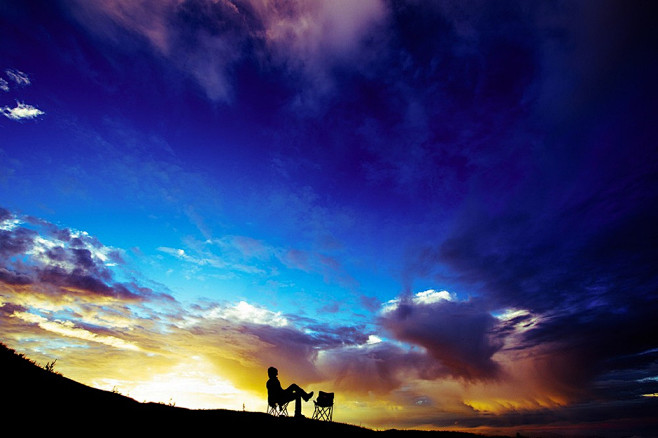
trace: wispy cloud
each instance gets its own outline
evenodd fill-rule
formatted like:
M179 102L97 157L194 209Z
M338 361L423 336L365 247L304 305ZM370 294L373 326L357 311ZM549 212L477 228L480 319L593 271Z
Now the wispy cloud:
M29 76L25 73L21 71L14 69L6 69L5 72L8 78L18 85L21 86L26 86L31 84Z
M301 249L270 245L264 241L241 235L228 235L218 238L202 241L189 238L185 239L186 248L158 247L158 251L180 260L188 264L206 268L220 272L239 274L252 274L262 277L274 277L278 275L281 268L308 273L320 276L327 283L333 283L352 288L356 287L357 281L347 271L340 260L324 252L311 249Z
M294 77L303 80L294 104L306 109L315 105L317 100L331 94L337 85L332 70L346 64L357 65L366 70L368 63L375 55L372 44L367 48L367 42L372 43L377 31L384 27L389 14L388 6L382 0L367 0L356 2L340 0L339 1L291 2L286 4L252 1L250 3L264 29L263 34L265 43L275 62L282 66Z
M46 113L35 106L16 101L16 106L12 107L6 105L0 108L0 113L11 120L19 121L29 119L35 119L45 114ZM31 83L29 76L24 72L14 69L6 69L5 73L9 80L19 86L29 86ZM1 77L0 80L0 90L7 92L11 91L10 90L9 82Z
M49 320L47 318L27 312L19 312L17 311L10 315L11 318L17 318L27 323L34 323L44 330L50 332L67 337L76 338L106 345L121 349L138 350L137 346L114 336L101 335L92 332L83 328L77 327L71 321Z
M203 250L203 253L199 253L192 255L185 250L180 248L160 247L159 246L158 251L177 258L185 262L201 266L207 266L211 268L230 271L252 274L264 274L268 272L256 266L232 261L229 261L223 257L214 254L207 250Z
M5 107L0 108L0 112L6 117L12 120L18 121L28 119L35 119L45 114L46 113L34 106L21 102L17 102L15 107L3 106Z
M290 2L285 3L252 1L154 1L143 0L132 2L76 2L73 11L74 16L95 35L117 42L121 41L126 30L140 36L177 68L185 72L199 84L211 100L229 102L233 99L235 83L232 72L241 61L254 59L263 64L286 68L296 79L303 78L304 90L299 96L301 101L309 101L333 88L332 69L336 65L363 59L363 42L374 25L381 23L386 18L386 8L380 0L353 2L348 1Z

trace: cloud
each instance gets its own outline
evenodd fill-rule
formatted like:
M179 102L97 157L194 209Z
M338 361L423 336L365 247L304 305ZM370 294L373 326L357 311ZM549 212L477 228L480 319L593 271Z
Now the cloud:
M410 249L403 268L406 290L417 280L427 279L446 288L478 298L467 317L519 308L526 312L511 333L502 333L510 327L496 321L492 328L495 340L504 340L504 346L494 352L490 360L499 365L501 382L516 374L525 375L536 393L551 393L556 401L615 400L616 378L632 389L623 403L637 403L636 378L654 373L651 361L655 359L656 340L643 334L657 330L650 315L658 310L655 295L658 285L655 273L657 202L656 163L650 146L658 133L645 104L656 99L656 85L647 77L658 70L645 35L655 35L655 27L640 17L641 10L617 5L610 8L581 6L575 11L558 8L543 16L532 10L532 16L542 24L533 30L532 51L526 53L536 70L519 74L527 92L509 94L519 97L517 109L527 108L531 117L515 115L507 126L514 135L475 136L486 139L496 148L466 155L468 168L480 170L466 175L467 190L456 207L453 225L443 230L441 237ZM431 341L413 332L412 319L397 332L432 346ZM489 44L477 36L485 27L472 27L473 44ZM486 113L476 126L495 131ZM540 132L530 137L514 127L531 126ZM514 356L528 369L512 368L507 361ZM599 37L616 41L613 46L599 42ZM516 156L515 164L505 158L509 152ZM459 308L454 302L441 302L444 306ZM591 20L591 26L582 27L583 19ZM476 356L484 360L489 353Z
M26 73L13 69L6 69L5 72L8 78L20 86L26 86L31 84L29 77Z
M129 374L116 372L139 358L154 371L162 367L162 374L195 358L202 379L222 378L232 382L230 393L216 395L230 398L232 403L242 402L249 392L262 393L266 368L271 365L278 366L286 377L304 385L324 378L315 363L318 351L368 342L368 336L356 327L330 326L293 315L283 314L246 301L219 303L206 300L200 303L184 304L177 301L166 291L154 290L137 282L121 256L121 251L107 246L85 232L61 227L38 218L20 215L0 208L0 331L5 342L21 344L21 350L33 348L43 354L56 355L67 369L84 382L112 380L126 386L137 387L141 368L137 366ZM237 236L232 241L239 242L240 249L258 257L264 247L257 241ZM75 349L53 350L53 345L85 346L85 364L75 354ZM127 274L130 279L118 282L117 277ZM172 251L175 256L183 256L185 251ZM112 348L111 360L103 351ZM31 342L21 343L29 333ZM212 368L216 374L208 374Z
M71 294L85 301L101 303L111 300L126 303L153 299L172 299L166 294L160 294L131 282L118 282L114 280L116 274L111 269L121 260L115 250L104 246L84 232L61 228L36 218L16 216L3 208L3 218L0 224L0 281L9 286L28 286L37 293L62 297Z
M45 114L46 113L32 105L17 101L15 107L4 106L0 108L0 113L11 120L19 121L27 119L35 119ZM26 73L13 69L8 69L4 72L10 80L19 86L27 86L31 84L29 77ZM9 82L4 79L0 78L0 89L6 92L10 91Z
M651 361L655 359L656 340L643 334L656 331L655 319L650 316L658 310L654 297L658 284L655 274L656 241L653 223L658 219L655 178L656 161L651 158L650 145L657 132L644 111L647 93L655 99L655 86L637 89L625 83L618 88L605 86L590 95L592 83L580 83L588 99L573 102L569 98L556 103L579 115L565 123L561 112L542 115L550 119L532 147L533 153L521 159L527 170L518 180L504 165L493 171L474 174L469 179L469 191L459 209L453 227L433 243L420 245L410 252L406 263L407 285L418 279L431 279L437 284L478 297L481 311L524 308L536 321L511 338L504 334L507 345L494 352L490 359L501 367L503 382L509 374L528 376L524 381L538 394L549 394L563 404L601 399L623 403L640 403L635 379L653 374ZM516 356L527 368L510 368L506 360ZM636 71L639 77L656 68L649 63ZM620 381L633 390L613 395ZM505 326L493 325L495 336L501 336ZM636 77L628 83L648 83ZM411 329L399 332L410 339ZM431 346L430 340L415 335L420 340ZM607 63L612 58L600 58Z
M432 289L417 293L411 297L405 296L391 300L383 306L383 313L389 313L398 310L402 306L407 306L409 299L413 305L426 305L437 303L444 301L454 301L456 296L447 291L438 291Z
M381 323L396 339L421 347L444 368L448 375L469 380L495 379L498 375L500 366L492 358L503 346L502 340L498 339L494 330L498 321L490 314L473 302L465 302L453 301L443 294L432 291L434 293L421 293L415 296L413 300L403 299L393 305L389 304L384 310Z
M350 100L366 102L361 109L345 104L358 116L356 138L338 152L327 141L316 147L336 156L342 174L318 167L305 178L330 175L332 186L349 186L328 203L364 187L341 175L363 172L377 192L376 205L394 206L385 212L405 215L404 222L425 225L436 238L411 249L405 269L405 292L419 279L475 298L465 302L448 293L429 291L388 302L381 322L391 340L367 345L359 329L310 332L306 323L247 302L217 306L215 316L176 331L175 321L191 319L189 309L166 315L144 310L150 301L136 283L118 279L95 245L82 236L80 246L40 224L37 231L10 215L2 223L2 252L7 258L0 271L3 292L12 290L12 302L1 307L5 312L23 311L40 299L39 316L56 322L75 317L104 324L121 319L127 325L135 307L154 319L134 318L132 337L153 330L138 341L154 350L203 351L210 344L217 369L234 362L243 365L230 371L256 390L260 383L248 375L270 361L298 367L304 380L335 376L338 388L414 395L424 402L440 403L442 391L453 384L450 400L470 409L470 418L516 410L502 421L521 422L529 411L542 409L547 418L571 402L596 398L611 401L622 394L630 404L637 401L655 374L656 342L648 333L655 333L656 188L655 127L651 116L637 112L655 100L655 87L640 78L655 76L655 66L637 63L643 44L628 44L630 51L607 52L608 47L619 42L614 10L596 5L609 19L584 27L579 15L568 28L560 18L549 14L539 30L532 28L538 16L517 4L444 2L428 11L417 4L398 4L394 17L405 30L388 35L396 50L386 53L383 65L364 74L360 84L349 83ZM303 85L316 84L319 93L329 93L342 65L364 54L359 43L384 18L376 3L356 2L349 20L338 20L342 13L326 9L343 3L260 3L262 15L238 2L176 2L122 2L89 5L110 21L84 19L111 40L124 32L128 47L142 36L161 58L189 74L213 100L228 101L235 90L231 71L242 62L254 61L248 51L254 48L261 60L274 53L263 71L273 65ZM143 200L144 195L178 204L199 180L173 160L157 159L139 147L151 143L128 132L122 139L81 142L94 145L90 158L105 182L123 174L122 190ZM286 267L336 276L341 268L333 254L302 248L275 248L241 235L193 247L161 249L192 264L236 269L280 262ZM339 228L358 234L363 217L321 208L334 193L317 188L264 193L249 189L264 217L288 223L287 230L324 237ZM395 201L403 198L452 202L421 202L422 220ZM197 213L187 211L207 239L214 234ZM593 41L606 28L604 44L583 43L579 29ZM341 125L344 113L337 112L324 119ZM366 209L370 199L359 191L354 198ZM362 238L380 243L385 229ZM168 340L151 324L168 324ZM282 355L290 353L302 357L297 365ZM538 133L529 137L520 126L532 126ZM371 80L386 70L387 83ZM454 212L452 227L439 225ZM630 41L641 43L641 26ZM409 229L395 229L395 236L406 235ZM340 32L323 31L331 24ZM393 243L384 252L398 251Z
M71 118L66 121L75 140L70 144L75 153L68 157L59 157L49 164L50 182L58 194L70 195L72 191L76 191L75 195L85 198L90 195L89 186L96 186L106 196L113 198L117 196L127 203L156 201L185 215L193 224L201 226L200 231L211 233L211 229L202 223L203 214L218 207L224 197L219 186L211 181L207 174L185 168L181 159L176 155L167 141L156 135L146 135L137 131L129 121L109 118L104 118L100 126L92 128ZM116 175L122 175L120 185L115 184ZM15 181L20 184L21 179L17 173Z
M456 418L467 428L482 425L513 426L534 421L539 425L556 418L572 419L586 411L591 419L603 419L607 410L586 407L593 398L615 400L617 408L629 413L633 402L654 389L656 351L644 333L654 332L656 324L622 325L626 315L608 316L607 325L599 322L597 307L567 315L565 308L552 313L510 308L493 316L485 299L460 300L455 293L431 289L383 303L378 325L365 326L324 323L305 317L274 311L249 301L180 303L164 292L129 281L116 281L123 268L121 253L85 233L0 208L0 331L6 342L51 361L55 356L66 375L108 390L114 388L157 401L177 400L200 408L226 407L240 409L244 401L255 410L262 403L267 366L278 366L283 383L298 383L306 387L340 392L345 398L344 419L372 417L369 421L379 424L383 400L388 408L411 409L400 422L445 425ZM268 260L274 257L265 243L241 236L230 236L222 241L236 246L241 253ZM167 387L164 382L185 370L180 378L195 384L195 388ZM214 395L193 395L201 381L222 392ZM648 305L645 315L633 314L645 322L655 309ZM603 341L595 342L594 330L604 334ZM619 399L619 385L623 385L625 398ZM175 392L164 396L163 387Z
M290 383L295 382L304 386L326 380L333 381L333 374L324 374L332 370L322 368L318 361L319 352L367 343L368 336L357 327L323 324L293 315L284 314L244 301L236 303L221 303L211 302L195 304L181 313L181 317L167 342L177 343L176 339L187 340L212 363L237 387L258 393L262 391L267 367L274 366L280 370L281 378Z
M475 376L492 376L525 375L524 385L534 388L534 394L548 394L564 403L601 397L598 391L611 385L612 375L634 387L634 372L644 377L652 373L647 363L655 357L656 341L644 334L657 330L654 314L658 309L652 296L657 287L653 265L656 255L651 236L656 214L654 202L624 197L624 204L618 204L613 195L616 184L629 177L624 173L615 173L615 177L596 177L596 183L568 182L569 186L578 189L564 191L569 200L562 208L542 207L536 190L530 189L527 196L510 196L508 208L492 211L481 202L479 215L469 209L459 227L437 247L425 246L409 264L420 278L430 278L480 297L471 307L444 300L431 312L411 302L408 319L401 317L384 321L396 336L423 346L440 360L445 353L454 365L468 369L464 363L477 364L468 374ZM509 327L486 316L488 311L507 309L524 309L511 332L505 332ZM464 314L464 336L471 339L467 348L452 343L460 334L441 324L459 314ZM530 371L510 367L505 362L516 354ZM560 203L559 190L541 202ZM646 186L637 193L657 193ZM638 183L646 179L634 172ZM441 308L452 310L447 316ZM619 395L606 394L613 399Z
M158 251L190 264L239 275L246 274L252 274L263 277L267 276L271 277L279 275L280 269L287 269L320 275L326 283L333 283L352 288L356 287L356 281L346 270L342 263L335 257L323 251L302 249L274 246L264 241L241 235L226 235L221 237L200 241L190 238L185 239L186 248L159 247Z
M323 57L340 57L351 58L360 52L360 43L367 36L373 25L384 20L387 15L386 5L378 0L368 0L356 3L345 0L337 1L321 1L310 4L303 2L291 2L284 5L271 2L253 2L253 6L264 24L266 40L268 44L288 53L279 55L287 58L292 61L303 63L321 63Z
M273 327L285 327L289 325L288 319L279 312L273 312L267 309L250 304L245 301L241 301L234 305L217 305L203 310L199 316L195 317L191 320L194 324L198 324L201 320L206 319L216 320L217 319L224 319L240 323L255 325L265 325Z
M12 120L20 121L26 119L34 119L39 117L45 114L43 111L31 105L20 102L16 102L16 106L12 108L8 106L0 107L0 112L6 117Z
M385 342L371 343L363 342L359 344L340 346L330 350L320 352L317 361L318 367L324 375L331 376L333 385L337 391L350 394L361 394L368 393L381 395L389 394L403 386L408 385L410 381L422 377L429 379L435 379L444 371L438 363L419 351L410 351L399 346Z
M370 0L355 2L341 1L291 2L284 4L273 2L250 2L262 24L265 44L275 61L280 64L295 77L300 77L305 82L297 98L301 106L313 105L315 100L332 92L338 85L333 76L333 70L347 64L353 67L360 64L362 69L374 55L366 48L375 31L384 26L389 14L386 4L379 0Z
M291 2L284 4L276 2L188 0L182 1L140 1L95 2L75 2L72 12L79 22L95 35L126 47L133 47L137 43L124 39L126 30L143 38L157 53L197 82L210 100L221 102L231 102L235 93L235 83L233 72L240 63L253 60L266 66L266 70L282 66L305 81L303 93L312 94L325 92L331 82L331 70L336 63L358 60L361 44L374 24L381 22L386 16L384 4L378 0L369 0L355 3L347 1Z
M250 274L263 275L267 273L267 271L259 267L252 265L230 260L228 261L224 258L196 245L196 250L194 255L190 254L185 250L180 248L160 247L157 250L177 258L183 261L200 266L205 266L221 270Z
M122 339L112 336L103 336L75 326L71 321L50 321L46 318L41 316L26 312L15 312L11 314L11 318L17 318L26 322L36 324L44 330L50 332L67 337L77 338L107 345L120 349L139 350L137 346Z
M300 250L295 248L279 252L279 260L287 267L307 272L318 273L322 275L327 283L335 282L349 288L355 288L358 284L357 280L347 273L342 264L337 258L314 251Z
M204 1L188 0L181 2L171 0L165 1L140 0L111 2L95 1L79 1L71 5L72 14L91 34L129 50L145 44L153 49L156 56L165 58L174 68L183 72L197 83L210 100L222 102L230 102L234 93L230 77L231 68L242 56L240 48L244 39L233 27L241 27L239 18L232 3L225 1Z

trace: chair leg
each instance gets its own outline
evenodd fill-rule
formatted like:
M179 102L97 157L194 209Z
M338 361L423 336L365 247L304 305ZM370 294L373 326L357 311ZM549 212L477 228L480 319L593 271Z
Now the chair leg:
M284 403L286 404L280 405L276 404L275 406L268 405L267 409L267 413L276 417L280 417L284 416L287 417L288 415L287 409L288 403Z
M332 421L333 417L333 406L327 407L322 407L316 406L313 414L312 418L315 419L323 421Z

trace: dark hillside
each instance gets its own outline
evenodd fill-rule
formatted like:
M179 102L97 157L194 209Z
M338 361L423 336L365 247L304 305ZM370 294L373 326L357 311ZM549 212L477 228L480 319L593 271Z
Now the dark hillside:
M3 418L6 424L16 425L31 436L35 436L37 432L76 436L101 431L111 434L134 436L140 434L172 436L180 434L185 436L232 435L240 431L264 436L324 434L351 436L369 434L393 433L405 435L409 432L390 431L381 432L336 422L322 422L309 419L276 418L264 413L244 412L225 410L193 410L152 403L141 403L122 395L89 387L40 367L32 361L0 344L0 371L5 383L2 392ZM450 437L473 437L477 435L457 433L436 432L429 434Z

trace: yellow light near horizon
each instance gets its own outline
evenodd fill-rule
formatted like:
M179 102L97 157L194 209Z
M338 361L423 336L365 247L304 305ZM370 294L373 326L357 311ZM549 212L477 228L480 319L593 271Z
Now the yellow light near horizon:
M214 369L206 361L199 357L191 357L186 361L180 363L166 372L155 374L144 380L117 380L96 382L94 386L107 390L112 389L132 398L139 402L150 402L170 404L191 409L225 409L240 410L244 408L250 410L263 410L266 402L257 396L238 389L228 380L218 376Z
M510 411L533 410L547 408L553 408L566 405L566 401L555 397L547 396L542 399L538 398L532 399L525 399L497 398L472 400L464 400L464 404L471 407L477 411L498 414Z

